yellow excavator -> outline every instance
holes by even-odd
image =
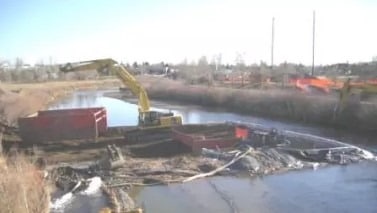
[[[127,71],[125,67],[121,64],[112,59],[97,59],[99,60],[80,61],[82,62],[69,63],[59,66],[60,71],[65,72],[72,72],[83,71],[96,70],[100,73],[107,75],[113,73],[121,80],[123,84],[129,88],[133,95],[138,96],[138,107],[139,113],[138,126],[143,129],[164,128],[182,124],[182,120],[181,116],[177,116],[170,112],[166,113],[155,111],[150,110],[150,102],[146,90],[142,86],[131,73]]]

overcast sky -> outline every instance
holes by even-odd
[[[162,61],[177,63],[187,58],[189,62],[205,54],[210,61],[214,55],[222,53],[223,63],[234,63],[238,53],[248,63],[270,62],[271,34],[271,19],[275,16],[275,60],[276,64],[286,61],[296,63],[311,64],[312,44],[312,11],[316,10],[316,64],[370,61],[373,56],[377,56],[377,0],[317,0],[313,1],[297,0],[263,0],[259,1],[247,0],[197,0],[185,1],[163,0],[116,1],[104,0],[100,1],[88,0],[40,0],[30,1],[0,0],[0,58],[5,59],[23,58],[26,62],[31,63],[42,60],[47,63],[50,57],[57,63],[109,57],[125,62],[141,61],[158,62]]]

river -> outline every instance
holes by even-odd
[[[146,187],[135,193],[136,200],[139,204],[144,206],[147,212],[162,212],[166,213],[187,212],[287,212],[377,212],[377,162],[366,162],[344,166],[331,166],[314,170],[308,170],[296,171],[261,177],[246,178],[226,177],[216,177],[200,180],[185,184],[174,184],[167,186]],[[253,122],[273,127],[318,135],[332,138],[361,146],[373,151],[377,151],[376,140],[373,136],[359,135],[322,127],[273,120],[226,112],[220,109],[215,110],[198,106],[167,103],[154,101],[152,104],[155,110],[172,111],[183,116],[183,123],[198,123],[232,121]],[[117,92],[113,90],[85,91],[76,92],[70,97],[51,107],[53,109],[102,106],[106,107],[108,115],[108,122],[110,126],[137,125],[137,107],[132,99],[128,102],[103,96],[107,94]],[[68,212],[83,212],[81,207],[79,211],[71,207]],[[94,212],[93,208],[84,212]]]

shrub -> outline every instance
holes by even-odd
[[[376,128],[377,114],[377,105],[371,102],[367,103],[354,102],[350,101],[338,114],[334,115],[334,110],[338,102],[337,98],[330,95],[323,96],[319,95],[309,95],[300,93],[296,91],[278,90],[237,89],[216,87],[200,86],[188,85],[178,81],[174,81],[160,78],[161,79],[147,79],[148,84],[144,84],[151,98],[185,102],[211,107],[221,107],[235,112],[253,114],[258,116],[287,119],[304,122],[328,125],[344,128],[352,128],[362,130],[372,130]],[[140,80],[144,82],[145,78]]]
[[[4,157],[0,157],[0,171],[1,175],[0,180],[0,213],[16,213],[20,212],[27,213],[41,213],[49,211],[49,194],[44,180],[43,179],[42,175],[30,161],[20,154],[6,159]]]

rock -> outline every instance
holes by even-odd
[[[234,154],[222,152],[210,149],[202,148],[202,150],[201,154],[206,157],[229,161],[230,160],[234,157]]]
[[[260,165],[257,160],[253,157],[248,155],[242,158],[234,164],[233,164],[232,168],[236,169],[252,171],[253,172],[258,172],[260,168]]]
[[[296,159],[292,156],[288,154],[284,153],[278,152],[280,156],[280,159],[284,166],[288,167],[289,168],[296,168],[297,164],[298,164],[298,160]]]
[[[273,149],[264,149],[260,151],[260,156],[262,160],[262,164],[267,168],[264,168],[273,171],[282,167],[283,167],[283,164],[280,159],[279,156],[276,151],[270,151]]]

